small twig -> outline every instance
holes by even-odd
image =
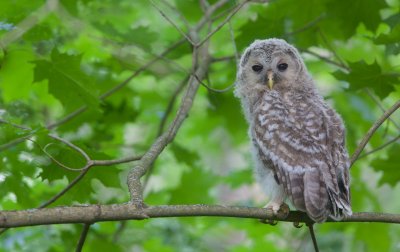
[[[306,223],[306,225],[307,225],[309,229],[310,235],[312,239],[313,244],[315,252],[319,252],[318,244],[316,238],[313,226],[315,224],[313,223]]]
[[[126,223],[128,222],[124,221],[120,221],[119,224],[119,225],[116,231],[114,232],[113,237],[112,239],[113,243],[117,243],[119,240],[120,236],[127,226]]]
[[[350,68],[345,65],[342,64],[330,59],[319,54],[314,52],[307,49],[303,50],[300,51],[302,51],[309,54],[314,56],[328,63],[336,66],[348,71],[350,71]]]
[[[224,10],[213,17],[212,17],[210,21],[213,22],[214,22],[219,19],[225,16],[238,6],[239,5],[234,5],[234,6],[227,8],[229,9]]]
[[[207,34],[207,36],[200,42],[196,44],[196,47],[199,47],[207,41],[227,23],[228,23],[235,14],[246,4],[251,0],[245,0],[234,9],[225,19],[225,20],[220,23],[214,30]]]
[[[164,0],[160,0],[164,3],[163,4],[167,6],[177,14],[185,25],[188,30],[190,30],[190,25],[188,21],[182,13],[182,12],[179,11],[175,6],[171,5],[168,1]]]
[[[102,94],[99,98],[103,100],[107,98],[115,93],[125,86],[134,78],[140,74],[160,59],[181,45],[185,42],[185,39],[181,39],[175,43],[167,48],[162,53],[145,64],[138,69],[130,76],[119,84]],[[87,110],[89,108],[86,106],[79,107],[80,108],[58,121],[47,125],[46,128],[50,130],[55,128],[61,125],[66,123]]]
[[[54,139],[63,143],[75,151],[79,153],[84,157],[86,161],[89,161],[90,159],[89,155],[87,153],[77,146],[68,141],[53,134],[49,134],[48,136]]]
[[[135,157],[130,157],[114,160],[92,160],[88,162],[84,168],[82,168],[80,174],[71,181],[65,188],[50,199],[39,206],[39,208],[44,208],[55,202],[57,200],[67,192],[81,180],[86,174],[90,169],[91,167],[98,166],[105,166],[126,163],[139,160],[143,157],[141,156],[133,156]]]
[[[205,84],[197,75],[192,72],[190,72],[186,69],[174,61],[171,60],[167,58],[162,58],[166,61],[170,63],[175,66],[176,66],[177,69],[185,73],[190,76],[194,77],[197,81],[209,91],[215,92],[218,93],[223,93],[229,91],[234,85],[234,83],[223,89],[217,89],[210,87],[210,85]]]
[[[371,127],[365,135],[360,143],[357,147],[350,159],[350,168],[358,158],[360,154],[365,147],[372,136],[375,132],[386,119],[400,107],[400,101],[397,101],[394,105],[385,112]]]
[[[49,153],[47,152],[47,148],[53,144],[54,143],[51,143],[47,144],[43,149],[41,146],[31,139],[27,139],[33,142],[41,149],[43,153],[47,156],[55,163],[62,168],[68,171],[77,172],[81,171],[85,168],[73,168],[63,164],[63,163],[59,161]]]
[[[297,29],[291,32],[284,34],[287,36],[292,36],[294,35],[302,32],[305,31],[314,26],[323,19],[324,19],[326,15],[324,14],[322,14],[313,20],[304,25],[304,26]]]
[[[232,27],[231,22],[228,22],[230,33],[231,38],[233,47],[234,49],[236,62],[236,66],[239,66],[240,59],[240,55],[237,49],[237,46],[235,40],[234,32]]]
[[[28,131],[32,130],[31,128],[21,125],[16,124],[2,119],[0,119],[0,124],[2,123],[10,125],[16,128],[22,129],[25,130],[30,130]]]
[[[199,3],[200,1],[200,6],[203,12],[206,13],[207,9],[211,6],[210,5],[207,0],[200,0]]]
[[[400,135],[398,135],[398,136],[392,139],[378,147],[370,151],[366,152],[362,155],[361,155],[356,159],[358,160],[365,157],[378,151],[383,149],[391,144],[396,142],[396,141],[400,139]]]
[[[82,170],[80,174],[73,180],[61,191],[55,195],[47,201],[43,203],[38,207],[39,209],[44,208],[48,206],[53,203],[61,197],[67,192],[81,180],[86,174],[89,170],[90,168],[89,166],[86,170]]]
[[[332,52],[335,57],[341,64],[342,65],[346,67],[347,68],[348,68],[347,64],[341,59],[334,48],[333,47],[329,42],[325,36],[321,29],[318,29],[318,30],[320,34],[322,39],[327,46],[330,51]]]
[[[216,63],[220,62],[229,61],[236,60],[236,57],[234,56],[227,56],[223,57],[215,58],[212,59],[212,63]]]
[[[366,92],[378,106],[383,112],[385,112],[385,108],[384,107],[378,98],[373,94],[369,88],[366,88],[365,90]],[[400,125],[398,125],[396,121],[395,121],[390,117],[389,116],[388,120],[393,123],[395,127],[399,130],[400,130]]]
[[[175,90],[172,94],[170,99],[169,100],[167,107],[164,112],[160,122],[157,134],[157,137],[161,136],[164,131],[166,122],[170,113],[171,113],[177,98],[178,98],[179,93],[180,94],[187,83],[188,79],[189,81],[189,76],[187,76],[179,83]]]
[[[158,7],[152,0],[148,0],[151,4],[171,25],[183,36],[185,37],[188,42],[194,46],[196,46],[196,45],[190,37],[178,26]]]
[[[80,238],[75,251],[77,252],[81,252],[85,241],[87,237],[87,235],[91,225],[91,223],[85,223],[83,227],[83,229],[81,233]]]

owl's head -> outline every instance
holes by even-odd
[[[263,91],[267,92],[273,90],[284,92],[290,90],[303,90],[313,84],[304,63],[297,49],[292,46],[282,39],[271,38],[273,39],[257,40],[250,45],[245,51],[240,61],[239,70],[237,76],[236,90],[235,92],[237,96],[241,97],[254,94],[255,91]]]

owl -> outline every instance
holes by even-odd
[[[298,210],[307,213],[310,218],[316,222],[324,222],[328,217],[337,220],[352,214],[350,200],[349,177],[349,159],[345,144],[345,128],[339,115],[327,105],[316,89],[314,82],[305,65],[297,49],[281,39],[272,38],[265,40],[256,40],[244,51],[239,64],[234,94],[240,99],[244,114],[249,126],[249,136],[252,142],[252,151],[255,162],[255,174],[258,182],[269,196],[270,201],[265,207],[271,210],[276,214],[286,199]]]

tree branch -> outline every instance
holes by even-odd
[[[85,241],[87,237],[88,232],[91,225],[91,223],[85,223],[83,229],[78,243],[75,251],[77,252],[81,252]]]
[[[400,101],[397,101],[394,105],[385,112],[371,127],[363,138],[351,157],[350,162],[350,168],[358,158],[362,151],[365,147],[372,136],[375,132],[386,119],[390,117],[390,115],[396,111],[400,106]]]
[[[386,147],[391,144],[396,142],[396,141],[400,139],[400,135],[398,135],[398,136],[390,140],[378,147],[372,150],[367,152],[362,155],[361,155],[356,159],[358,160],[365,157],[378,151],[385,148]]]
[[[131,194],[131,202],[138,205],[142,205],[143,201],[142,184],[141,186],[140,178],[146,173],[153,162],[164,149],[174,138],[183,122],[186,118],[192,106],[194,98],[196,94],[200,84],[198,80],[192,76],[190,76],[188,87],[181,103],[180,107],[174,120],[167,131],[158,138],[144,155],[137,165],[131,169],[128,175],[128,187]],[[198,49],[195,46],[192,59],[193,63],[194,75],[198,77],[201,81],[206,75],[211,59],[210,55],[208,53],[208,44],[206,44]]]
[[[196,44],[197,47],[201,46],[203,44],[207,41],[227,23],[228,23],[233,16],[246,4],[251,1],[249,0],[245,0],[245,1],[238,5],[225,19],[225,20],[220,23],[214,30],[207,34],[207,36],[200,42]]]
[[[376,103],[383,113],[384,112],[386,111],[382,103],[381,102],[373,93],[369,88],[366,88],[365,90],[368,95],[369,96],[370,96],[372,100]],[[389,116],[388,120],[393,123],[394,126],[399,130],[400,130],[400,125],[396,124],[398,123],[390,117]]]
[[[178,31],[188,42],[194,46],[196,45],[195,42],[191,39],[189,35],[188,35],[178,26],[160,9],[152,0],[148,0],[153,7],[160,13],[163,18],[164,18]]]
[[[139,220],[151,218],[174,217],[198,217],[203,216],[247,218],[256,219],[267,219],[285,222],[295,222],[302,223],[313,222],[309,218],[306,213],[297,211],[290,211],[287,217],[283,216],[274,216],[263,208],[226,206],[212,205],[181,205],[153,206],[145,208],[137,208],[133,205],[129,204],[117,204],[115,205],[91,205],[37,209],[22,210],[16,211],[0,211],[0,228],[7,228],[55,224],[80,223],[92,223],[106,221],[135,220]],[[367,222],[390,223],[400,224],[400,214],[364,212],[359,212],[347,217],[340,221],[335,221],[329,218],[326,222]]]

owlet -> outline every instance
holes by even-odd
[[[249,135],[252,142],[256,178],[263,188],[269,195],[270,201],[266,206],[276,213],[287,198],[296,209],[307,213],[310,218],[317,222],[324,222],[328,217],[339,219],[352,214],[350,202],[349,175],[349,160],[345,145],[345,130],[342,120],[336,112],[328,106],[319,94],[311,77],[297,49],[290,45],[285,40],[272,38],[265,40],[256,40],[245,51],[240,61],[235,88],[235,95],[240,98],[243,110],[249,125]]]

